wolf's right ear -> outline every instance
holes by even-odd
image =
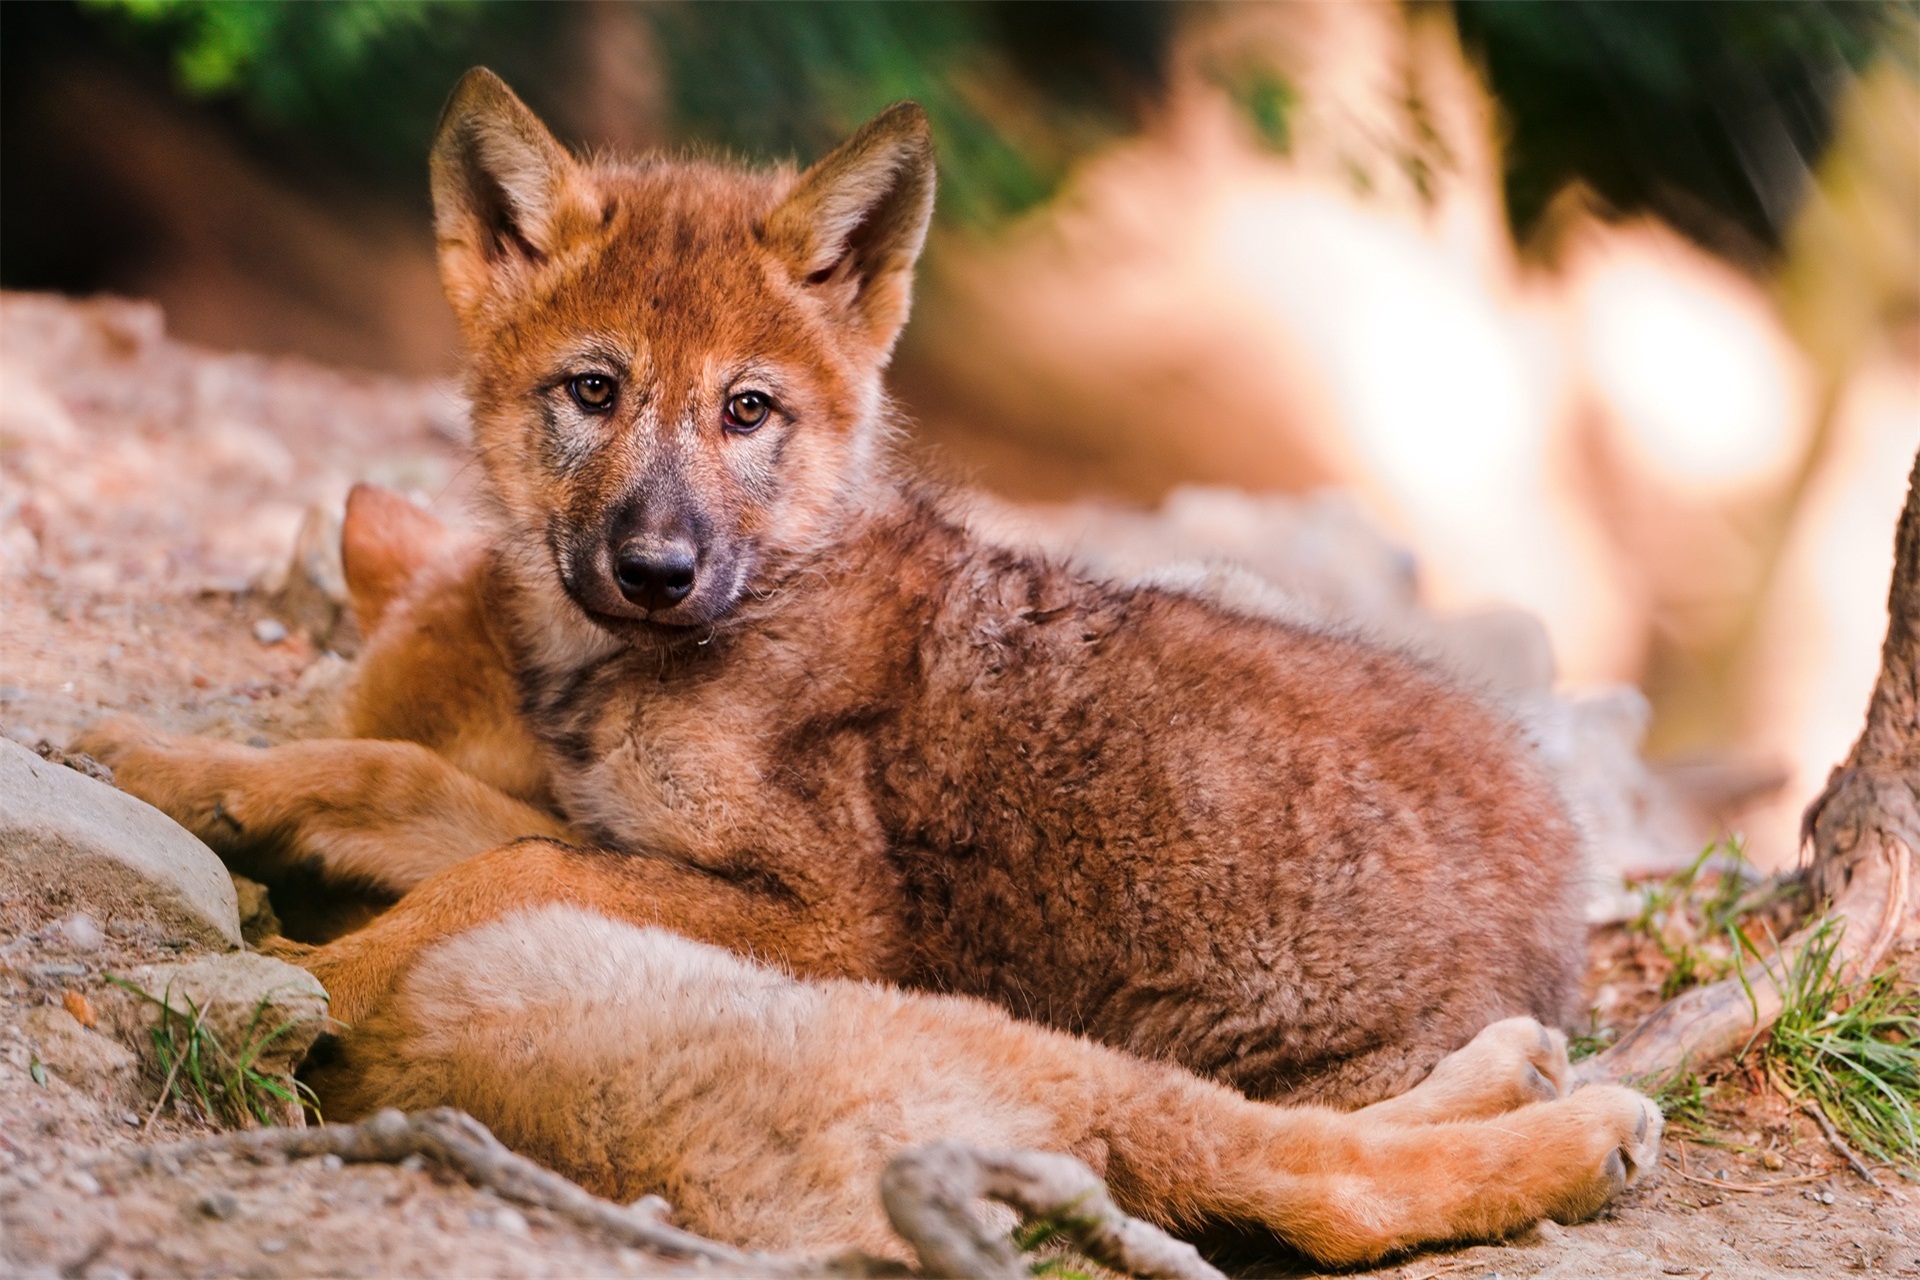
[[[917,103],[901,102],[877,115],[840,147],[799,176],[792,191],[767,218],[766,236],[783,254],[798,281],[821,298],[866,338],[883,363],[908,316],[913,268],[926,238],[934,201],[935,175],[933,143],[927,117]]]
[[[464,326],[471,320],[494,287],[538,265],[559,248],[577,221],[590,218],[593,204],[585,172],[498,76],[483,67],[465,73],[444,109],[432,149],[430,164],[436,235],[443,285]]]

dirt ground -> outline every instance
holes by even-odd
[[[442,515],[457,516],[468,490],[457,400],[442,387],[343,375],[296,362],[202,353],[164,340],[158,312],[130,303],[72,304],[17,295],[0,300],[0,734],[61,744],[93,716],[126,710],[168,728],[268,743],[312,728],[344,663],[274,617],[267,597],[308,505],[338,503],[352,480],[369,477],[419,491]],[[163,1275],[616,1275],[672,1273],[674,1263],[613,1244],[545,1212],[519,1208],[429,1168],[203,1159],[166,1171],[139,1171],[117,1158],[130,1149],[205,1133],[197,1123],[153,1110],[154,1085],[112,1073],[73,1082],[37,1066],[37,1046],[68,993],[98,990],[110,972],[175,953],[168,939],[109,921],[95,938],[61,927],[69,903],[0,901],[0,1254],[10,1275],[91,1277]],[[1883,1170],[1878,1191],[1850,1172],[1810,1123],[1737,1070],[1712,1095],[1705,1127],[1671,1135],[1660,1171],[1590,1225],[1542,1228],[1507,1244],[1420,1255],[1370,1274],[1408,1280],[1474,1278],[1920,1276],[1920,1184]],[[1651,1005],[1660,977],[1660,958],[1617,926],[1594,937],[1592,994],[1615,1027]],[[1282,1260],[1250,1262],[1252,1274],[1289,1274]]]

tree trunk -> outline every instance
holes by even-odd
[[[1850,979],[1873,974],[1897,939],[1920,930],[1920,887],[1914,884],[1914,861],[1920,850],[1920,459],[1917,455],[1898,529],[1882,666],[1858,741],[1803,816],[1802,841],[1811,858],[1811,882],[1816,897],[1844,927],[1836,956]],[[1666,1003],[1617,1045],[1581,1066],[1583,1079],[1619,1081],[1655,1078],[1732,1053],[1777,1018],[1783,1001],[1773,975],[1784,975],[1811,937],[1817,921],[1785,942],[1771,974],[1750,961],[1745,968],[1750,991],[1737,978],[1697,989]]]

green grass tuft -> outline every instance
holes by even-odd
[[[318,1111],[317,1099],[303,1083],[260,1071],[257,1064],[262,1053],[296,1024],[292,1019],[270,1028],[266,1024],[272,993],[260,997],[237,1050],[229,1050],[206,1024],[207,1010],[183,995],[177,1008],[171,987],[159,998],[120,977],[108,975],[110,981],[158,1007],[161,1015],[149,1032],[162,1080],[161,1094],[147,1120],[149,1123],[170,1100],[179,1112],[196,1111],[209,1122],[234,1127],[277,1124],[288,1107],[299,1105]]]
[[[1839,1132],[1858,1149],[1886,1163],[1920,1170],[1920,996],[1892,966],[1861,982],[1848,984],[1837,960],[1842,928],[1830,918],[1821,924],[1776,981],[1784,996],[1784,1007],[1767,1040],[1763,1054],[1769,1070],[1785,1093],[1818,1107]]]
[[[1016,1226],[1010,1237],[1017,1251],[1024,1256],[1057,1242],[1066,1245],[1060,1239],[1077,1221],[1070,1215],[1071,1205],[1059,1213],[1036,1217]],[[1075,1258],[1071,1255],[1057,1255],[1043,1258],[1029,1258],[1027,1269],[1030,1275],[1051,1277],[1055,1280],[1093,1280],[1089,1274],[1074,1267]]]
[[[1742,839],[1738,836],[1708,844],[1688,867],[1668,878],[1642,888],[1642,908],[1627,928],[1653,941],[1668,965],[1660,990],[1661,1000],[1671,999],[1685,990],[1730,976],[1735,971],[1734,954],[1739,944],[1732,933],[1747,916],[1797,891],[1797,886],[1761,878],[1746,858]]]

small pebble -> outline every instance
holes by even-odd
[[[1835,1203],[1836,1198],[1833,1192],[1829,1191],[1822,1191],[1817,1197],[1818,1201],[1824,1205],[1831,1205]]]
[[[141,1126],[143,1122],[140,1116],[131,1111],[122,1112],[121,1121],[130,1127],[137,1128]]]
[[[510,1207],[503,1207],[494,1211],[491,1218],[496,1229],[513,1236],[526,1236],[529,1231],[529,1225],[525,1217],[518,1211]]]
[[[207,1217],[224,1220],[234,1217],[239,1211],[238,1199],[229,1191],[222,1189],[215,1189],[203,1194],[196,1203],[196,1208]]]
[[[1712,1175],[1714,1179],[1723,1181],[1727,1179],[1727,1175],[1725,1170],[1715,1170]]]
[[[289,634],[286,626],[276,618],[262,618],[253,623],[252,632],[257,641],[263,645],[275,645],[285,640]]]
[[[261,1241],[259,1247],[263,1253],[272,1254],[278,1254],[286,1251],[287,1245],[284,1240],[277,1238],[269,1238]]]
[[[326,1153],[320,1157],[317,1163],[321,1169],[329,1171],[337,1170],[343,1167],[344,1163],[343,1158],[334,1153]]]
[[[101,1185],[95,1177],[83,1170],[68,1171],[64,1180],[71,1188],[85,1195],[98,1195],[101,1191]]]
[[[1762,1165],[1767,1169],[1776,1171],[1784,1168],[1784,1160],[1778,1153],[1771,1151],[1765,1151],[1760,1157]]]

